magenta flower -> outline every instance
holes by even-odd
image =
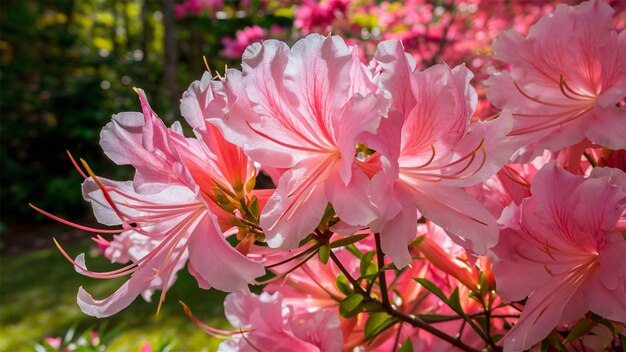
[[[372,200],[377,206],[379,217],[371,226],[373,231],[383,233],[383,250],[399,266],[405,266],[411,262],[407,246],[415,237],[415,225],[419,217],[418,212],[456,236],[457,241],[479,253],[485,253],[487,248],[495,244],[497,234],[496,219],[477,201],[463,191],[461,187],[479,183],[497,172],[508,159],[512,151],[506,144],[506,134],[509,120],[506,114],[490,122],[471,124],[470,119],[476,103],[476,91],[468,84],[473,74],[462,65],[451,70],[446,65],[436,65],[422,72],[416,71],[414,61],[404,52],[401,42],[389,41],[379,45],[375,58],[379,66],[381,86],[390,91],[394,99],[389,114],[389,118],[382,123],[376,135],[367,140],[369,146],[381,153],[372,157],[388,159],[388,166],[383,165],[383,172],[372,176]]]
[[[502,72],[494,76],[487,82],[490,87],[487,94],[492,103],[501,108],[512,110],[515,123],[509,135],[525,141],[527,148],[522,150],[522,154],[537,155],[545,148],[554,151],[588,138],[593,142],[612,149],[626,149],[626,108],[618,104],[626,95],[626,32],[617,33],[612,28],[612,8],[603,1],[590,1],[574,7],[560,5],[552,15],[545,16],[532,27],[526,39],[512,30],[501,34],[494,44],[495,57],[511,65],[511,72]]]
[[[528,298],[519,321],[504,338],[505,350],[526,350],[545,337],[558,324],[572,323],[590,311],[611,320],[626,324],[626,241],[623,236],[626,204],[626,174],[618,169],[596,168],[588,179],[573,175],[558,167],[552,161],[536,174],[531,190],[533,194],[519,205],[513,204],[506,209],[499,221],[502,225],[498,245],[492,249],[497,257],[493,265],[499,295],[506,301],[517,301]]]
[[[311,35],[296,43],[291,49],[284,43],[272,40],[250,45],[243,56],[243,71],[229,70],[226,75],[220,99],[225,99],[228,112],[208,117],[222,128],[227,139],[243,147],[248,155],[263,166],[288,169],[279,179],[276,191],[269,200],[260,218],[260,222],[270,247],[295,248],[299,242],[318,226],[328,202],[333,204],[336,214],[344,221],[353,225],[366,225],[375,218],[366,193],[368,177],[353,165],[357,139],[365,132],[374,133],[389,104],[388,95],[378,91],[365,67],[357,58],[355,49],[347,46],[340,37]]]

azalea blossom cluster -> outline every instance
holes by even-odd
[[[136,171],[132,181],[113,181],[96,176],[85,161],[73,162],[85,179],[82,192],[100,223],[118,228],[100,229],[81,226],[36,209],[63,222],[98,234],[95,238],[107,259],[127,265],[107,273],[88,270],[83,253],[74,258],[59,247],[80,274],[96,278],[130,277],[114,294],[98,300],[79,287],[78,305],[85,314],[103,318],[118,313],[141,295],[147,301],[157,289],[162,303],[178,272],[186,267],[201,288],[228,291],[224,311],[234,330],[221,330],[202,323],[184,306],[189,318],[210,335],[225,338],[219,350],[300,350],[313,351],[368,350],[526,350],[541,344],[574,350],[595,350],[623,345],[626,316],[626,109],[626,32],[613,29],[611,6],[596,0],[573,7],[561,5],[533,25],[526,37],[512,29],[500,34],[494,44],[494,58],[508,67],[483,82],[498,114],[482,120],[476,117],[477,93],[470,82],[474,76],[468,67],[437,64],[423,69],[399,40],[380,41],[370,62],[363,62],[357,49],[339,36],[310,34],[290,47],[282,41],[268,40],[246,47],[241,70],[229,69],[223,74],[204,73],[181,97],[181,114],[194,132],[191,137],[178,122],[167,128],[150,106],[144,92],[137,89],[142,112],[121,112],[101,131],[102,150],[118,165],[132,165]],[[258,190],[254,185],[260,172],[270,177],[276,188]],[[249,285],[263,285],[261,295],[250,292]]]

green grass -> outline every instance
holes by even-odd
[[[106,320],[108,324],[107,330],[119,327],[121,332],[109,345],[108,351],[138,351],[142,342],[149,341],[154,346],[167,341],[174,341],[177,351],[215,351],[221,341],[207,336],[186,317],[178,301],[184,301],[199,319],[214,327],[229,327],[223,316],[223,300],[226,294],[213,290],[207,291],[198,288],[196,280],[182,269],[173,287],[169,290],[160,314],[156,316],[157,303],[159,292],[155,293],[150,304],[139,297],[125,310],[110,318],[98,319],[82,314],[76,303],[77,288],[82,285],[97,299],[104,298],[116,290],[126,278],[110,280],[98,280],[87,278],[75,272],[73,267],[54,247],[0,258],[0,351],[32,351],[35,343],[47,336],[63,336],[71,327],[76,326],[78,334],[90,327],[97,327]],[[111,270],[115,266],[109,263],[94,250],[89,240],[66,244],[65,249],[73,256],[86,250],[87,262],[91,270]]]

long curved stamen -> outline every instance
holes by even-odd
[[[251,129],[256,133],[262,137],[263,137],[277,144],[291,149],[316,153],[322,153],[326,151],[322,148],[318,146],[318,148],[311,148],[294,145],[283,142],[268,135],[258,130],[251,126],[251,125],[247,120],[246,122],[250,129]]]
[[[87,176],[79,166],[69,151],[70,150],[66,150],[67,154],[70,159],[72,163],[75,168],[84,179],[88,178]]]
[[[123,267],[119,269],[108,272],[94,272],[89,270],[84,266],[79,264],[72,258],[69,255],[62,247],[54,237],[53,239],[54,243],[63,256],[72,264],[77,268],[81,270],[81,274],[82,274],[88,277],[101,279],[108,278],[114,278],[124,276],[136,271],[138,266],[136,262]]]
[[[299,258],[305,255],[307,255],[313,252],[321,247],[323,245],[320,243],[318,243],[314,245],[296,255],[292,256],[289,257],[289,258],[273,264],[265,265],[265,268],[269,269],[282,265]]]
[[[482,149],[484,145],[484,138],[482,138],[477,147],[467,154],[460,158],[448,163],[448,164],[427,167],[433,161],[431,160],[425,164],[419,166],[403,167],[403,169],[413,169],[430,170],[434,170],[441,169],[453,166],[460,163],[469,158],[473,160],[477,151]],[[431,146],[433,153],[432,158],[434,158],[435,151],[434,146]]]
[[[103,193],[103,195],[111,207],[122,220],[123,222],[123,217],[121,212],[120,211],[117,207],[115,203],[112,199],[105,186],[93,172],[89,166],[86,162],[86,161],[81,158],[80,160],[83,165],[88,173],[101,190]]]
[[[81,230],[89,232],[100,233],[116,234],[120,233],[124,231],[123,229],[114,230],[110,229],[102,229],[94,228],[82,225],[69,221],[47,212],[41,209],[30,203],[29,204],[30,207],[43,215],[52,219],[59,222]]]
[[[306,176],[305,181],[299,185],[293,190],[288,193],[288,197],[293,197],[293,199],[283,212],[268,229],[270,231],[275,228],[282,219],[291,211],[291,213],[287,218],[287,220],[291,219],[298,209],[308,200],[315,190],[317,183],[324,173],[328,171],[329,167],[337,160],[333,157],[329,157],[316,168],[310,175]],[[302,196],[308,191],[307,195],[303,199]]]
[[[423,164],[418,166],[413,167],[415,168],[422,168],[426,167],[431,164],[434,159],[436,154],[436,151],[433,143],[430,145],[431,149],[431,155],[429,159]]]
[[[287,271],[281,274],[274,277],[261,282],[256,283],[259,285],[264,285],[275,281],[284,279],[285,277],[303,265],[307,262],[317,254],[317,251],[313,251],[312,253],[308,255],[308,256],[293,267]]]
[[[184,311],[187,316],[193,323],[199,327],[206,333],[214,337],[219,338],[229,338],[233,335],[241,334],[254,331],[256,330],[252,328],[248,329],[239,329],[239,331],[231,331],[214,328],[206,324],[195,317],[192,312],[190,308],[183,302],[179,300],[179,302],[182,306]]]
[[[559,83],[561,90],[565,96],[569,96],[563,91],[563,87],[564,88],[572,94],[584,99],[594,99],[595,97],[591,95],[588,95],[582,94],[574,90],[568,85],[563,76],[562,74]],[[581,99],[571,98],[574,99],[579,100]]]
[[[526,134],[535,132],[539,131],[543,129],[554,127],[565,123],[570,122],[580,117],[593,110],[593,106],[591,106],[582,110],[575,114],[563,120],[551,121],[546,121],[523,128],[511,132],[506,136],[514,136]]]
[[[511,167],[509,165],[505,165],[502,170],[507,177],[512,181],[526,188],[530,188],[530,183],[519,173]]]
[[[592,269],[595,263],[589,263],[589,264],[581,267],[577,270],[569,274],[553,291],[562,293],[566,291],[567,297],[564,299],[569,300],[574,293],[578,291],[579,288],[586,276],[584,273]],[[543,316],[550,306],[558,299],[563,299],[562,295],[552,294],[547,297],[545,301],[538,305],[532,310],[525,310],[522,318],[532,315],[535,311],[541,309],[532,323],[533,325]],[[527,348],[530,346],[526,346],[526,342],[528,335],[532,329],[529,329],[524,335],[522,341],[522,350]],[[521,319],[518,323],[519,324],[523,323]]]
[[[208,64],[206,56],[203,55],[203,60],[205,67],[206,71],[209,73],[211,73],[211,70]]]
[[[202,211],[197,211],[190,214],[184,219],[175,225],[172,229],[169,230],[164,234],[169,238],[166,240],[170,242],[169,247],[170,247],[166,256],[166,258],[170,258],[180,242],[184,238],[187,233],[187,230],[193,225],[196,220],[200,219],[200,217],[206,215],[204,214],[200,215]],[[152,279],[154,279],[165,265],[164,263],[160,268],[156,269],[157,273]],[[181,247],[181,252],[188,247],[188,241]]]
[[[551,118],[555,117],[557,118],[561,116],[566,115],[580,111],[581,107],[579,106],[575,106],[575,107],[569,110],[564,111],[560,111],[553,113],[546,113],[538,114],[540,113],[533,114],[513,113],[512,115],[516,117],[522,117],[543,118]]]
[[[421,170],[416,167],[403,167],[404,172],[414,175],[425,181],[433,182],[437,182],[443,179],[465,179],[475,175],[481,170],[485,163],[487,158],[486,151],[484,148],[484,139],[481,139],[481,141],[476,148],[464,156],[456,160],[444,165],[421,168]],[[425,170],[439,170],[456,165],[468,159],[469,159],[466,165],[452,174],[431,173],[423,172]],[[479,150],[482,151],[483,157],[481,162],[475,170],[470,173],[465,175],[460,175],[464,172],[473,164],[476,157],[476,154]]]
[[[568,98],[572,100],[578,100],[578,99],[569,95],[565,90],[565,82],[563,74],[561,74],[559,80],[559,88],[563,95]]]
[[[102,237],[103,236],[97,235],[97,236],[92,238],[93,241],[99,245],[103,245],[107,246],[111,243]]]
[[[514,86],[515,86],[519,93],[523,95],[526,98],[539,104],[551,106],[556,107],[569,107],[569,105],[553,103],[543,101],[536,98],[532,97],[523,91],[516,81],[513,81]]]

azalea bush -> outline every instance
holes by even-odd
[[[97,176],[86,160],[69,157],[84,180],[81,191],[104,228],[82,226],[33,206],[37,210],[64,223],[92,233],[102,253],[114,263],[126,264],[109,272],[89,271],[83,253],[75,257],[56,244],[80,275],[101,279],[128,276],[128,280],[107,298],[97,299],[81,287],[78,291],[78,306],[86,314],[102,318],[116,314],[140,296],[149,301],[157,290],[160,304],[181,269],[196,277],[199,288],[230,292],[223,305],[232,330],[218,329],[199,320],[184,302],[180,311],[208,335],[225,339],[219,350],[301,351],[380,350],[420,351],[441,350],[595,350],[624,348],[626,337],[626,115],[626,34],[615,30],[614,11],[607,3],[596,0],[574,6],[560,5],[533,24],[525,35],[512,29],[499,33],[493,44],[492,71],[479,72],[484,104],[493,104],[490,117],[477,108],[480,95],[470,82],[474,76],[468,65],[433,64],[403,41],[382,36],[374,42],[370,61],[360,44],[339,35],[310,34],[291,45],[273,38],[246,46],[240,69],[209,70],[182,95],[180,110],[192,133],[177,121],[168,128],[151,108],[145,91],[136,89],[142,112],[121,112],[100,133],[101,148],[114,163],[135,168],[134,179],[120,182]],[[303,4],[298,11],[315,6],[335,6],[332,16],[349,11],[342,1]],[[304,35],[319,18],[314,16],[296,23]],[[275,187],[264,189],[255,186],[262,173]],[[401,11],[391,22],[415,14]],[[209,12],[224,4],[212,2]],[[327,25],[345,31],[332,20]],[[471,54],[449,49],[462,57]]]

